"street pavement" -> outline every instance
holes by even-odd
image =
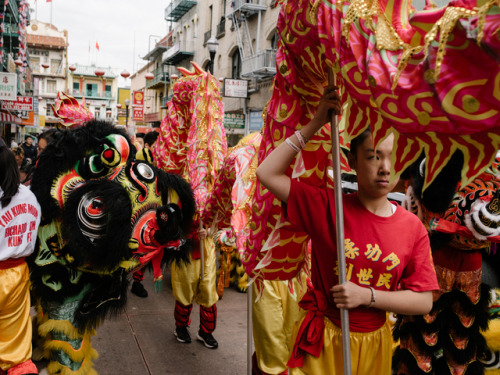
[[[92,344],[99,354],[99,358],[94,362],[95,368],[99,375],[163,375],[167,374],[184,375],[203,374],[226,375],[247,375],[247,295],[232,288],[225,289],[223,297],[217,304],[218,311],[217,326],[214,335],[219,344],[218,349],[208,349],[195,337],[199,326],[199,307],[195,302],[191,315],[191,325],[189,330],[193,341],[189,344],[179,343],[173,333],[175,328],[174,315],[174,305],[169,272],[164,276],[162,293],[156,294],[154,290],[151,273],[147,272],[143,284],[150,295],[146,298],[140,298],[129,292],[126,311],[117,317],[108,319],[97,330],[97,335],[92,338]]]

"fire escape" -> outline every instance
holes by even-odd
[[[241,77],[256,80],[274,76],[276,73],[276,68],[275,64],[276,58],[276,50],[270,48],[263,50],[259,49],[262,12],[266,11],[267,6],[262,4],[264,0],[233,0],[233,11],[226,17],[231,20],[236,32],[238,46],[242,63],[241,72]],[[257,34],[255,38],[257,44],[255,50],[252,45],[252,35],[250,35],[248,21],[256,15],[257,17]]]

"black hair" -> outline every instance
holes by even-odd
[[[59,130],[55,128],[51,128],[41,133],[38,138],[39,140],[41,139],[45,139],[47,142],[47,144],[52,140],[54,135],[54,134]]]
[[[13,153],[11,151],[7,146],[0,146],[0,187],[3,192],[3,194],[0,199],[0,204],[3,208],[8,205],[13,197],[17,194],[19,188],[20,182],[20,175],[18,166]]]
[[[136,138],[143,138],[145,137],[145,133],[141,132],[138,132],[135,134]]]
[[[350,145],[350,151],[349,151],[355,158],[356,156],[357,150],[360,145],[371,135],[371,130],[368,126],[365,130],[353,139],[351,140]]]
[[[156,141],[159,135],[157,131],[152,131],[144,135],[144,144],[149,144],[147,145],[152,146]]]

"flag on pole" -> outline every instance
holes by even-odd
[[[52,3],[52,0],[46,0],[47,3]],[[35,1],[36,1],[37,0],[35,0]]]
[[[97,41],[96,42],[96,48],[99,52],[100,50],[99,45]]]

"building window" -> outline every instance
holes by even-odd
[[[97,97],[97,84],[91,84],[87,83],[86,94],[86,96],[91,97]]]
[[[232,57],[232,69],[231,78],[234,79],[238,79],[240,78],[241,70],[241,64],[242,66],[241,58],[239,50],[236,50]]]
[[[105,85],[105,98],[111,98],[111,85]]]
[[[278,48],[278,42],[279,36],[277,32],[278,31],[275,31],[273,36],[271,40],[271,47],[273,50],[277,50]]]
[[[56,81],[54,80],[47,80],[47,88],[46,92],[49,93],[56,93],[57,91]]]
[[[52,74],[59,74],[61,71],[61,60],[59,59],[51,59],[50,65],[51,73]]]
[[[47,102],[46,105],[46,116],[54,116],[53,107],[54,103],[51,103]]]
[[[36,58],[30,56],[31,64],[33,73],[39,73],[40,71],[40,59],[38,57]]]
[[[80,86],[79,82],[73,82],[73,94],[79,94],[80,92]]]

